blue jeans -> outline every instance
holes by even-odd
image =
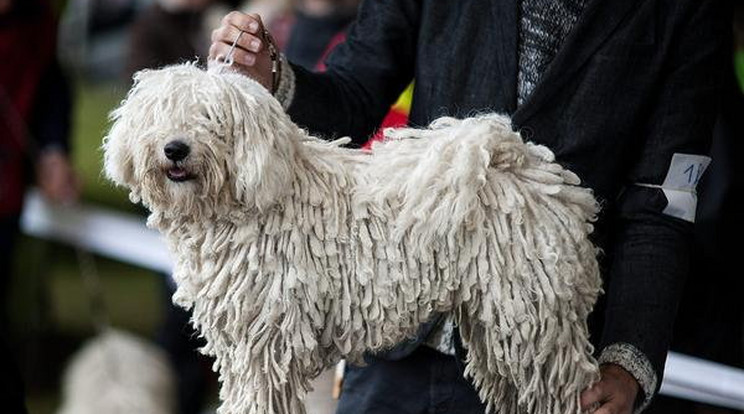
[[[366,358],[368,365],[364,367],[348,366],[345,376],[337,414],[483,414],[485,409],[471,383],[463,377],[463,365],[456,357],[443,354],[426,346],[419,346],[416,350],[402,359],[393,361],[371,356]]]

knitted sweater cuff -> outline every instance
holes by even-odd
[[[281,57],[281,73],[279,82],[276,90],[274,96],[281,104],[285,112],[289,108],[294,98],[295,90],[295,74],[291,65],[283,54]]]
[[[630,373],[638,383],[643,393],[643,399],[638,402],[634,411],[635,414],[639,414],[648,407],[654,395],[657,388],[658,379],[650,362],[644,353],[634,346],[626,343],[616,343],[606,347],[602,352],[598,360],[600,365],[610,363],[618,365]]]

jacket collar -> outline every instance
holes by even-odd
[[[547,68],[540,81],[522,106],[517,107],[512,116],[515,125],[521,125],[535,115],[550,99],[557,92],[569,81],[617,28],[626,16],[640,0],[590,0],[585,7],[584,11],[557,54]],[[515,90],[514,104],[516,107],[516,76],[513,83]],[[514,27],[518,39],[519,20]],[[515,67],[518,72],[518,57],[515,56]],[[516,14],[517,0],[513,7]],[[513,48],[517,49],[516,42]]]

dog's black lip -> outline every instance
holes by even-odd
[[[195,177],[183,168],[178,166],[171,166],[166,172],[168,179],[174,182],[183,182],[191,180]]]

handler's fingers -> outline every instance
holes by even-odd
[[[587,412],[592,412],[591,410],[599,406],[608,396],[606,392],[600,382],[582,392],[580,398],[580,402],[582,411]]]
[[[252,34],[259,34],[263,32],[263,23],[259,15],[255,14],[248,14],[237,11],[233,11],[226,15],[222,20],[222,24],[226,26],[233,26],[239,30]]]
[[[264,45],[264,41],[259,37],[246,32],[244,32],[233,26],[223,26],[212,31],[211,39],[212,43],[224,43],[230,46],[237,40],[236,47],[237,47],[249,52],[257,53],[261,51]]]
[[[257,59],[256,54],[248,52],[239,48],[235,48],[232,52],[233,61],[240,66],[251,67],[256,63]],[[213,43],[210,47],[209,57],[213,60],[225,60],[230,52],[231,46],[224,43]]]
[[[273,61],[269,47],[271,43],[270,36],[265,30],[259,16],[246,14],[236,11],[230,13],[223,18],[221,25],[218,29],[212,32],[209,59],[214,62],[226,59],[234,42],[236,46],[232,52],[233,69],[260,82],[265,88],[272,90],[274,83],[274,75],[272,71]]]

